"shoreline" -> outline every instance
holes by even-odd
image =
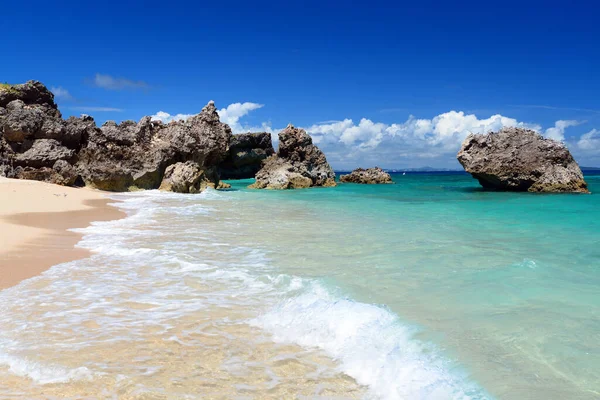
[[[106,193],[86,188],[72,188],[35,181],[0,178],[0,290],[16,285],[22,281],[38,275],[55,265],[87,257],[92,253],[88,250],[76,248],[83,235],[68,230],[74,228],[81,228],[89,226],[91,222],[113,220],[123,218],[125,213],[107,204],[112,200],[105,198]]]

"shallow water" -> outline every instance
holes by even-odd
[[[236,181],[232,191],[187,195],[146,192],[114,196],[130,216],[125,220],[95,224],[86,230],[81,246],[97,252],[90,259],[59,265],[42,275],[0,293],[0,398],[90,397],[95,398],[268,398],[509,399],[594,399],[600,394],[600,195],[543,195],[483,192],[466,174],[410,174],[393,176],[397,184],[381,186],[341,185],[337,188],[279,192],[246,190],[247,181]],[[600,176],[586,176],[592,190],[600,190]]]

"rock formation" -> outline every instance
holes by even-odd
[[[340,176],[340,181],[348,183],[369,184],[384,184],[393,183],[390,174],[377,167],[365,169],[358,168],[353,171],[349,174],[343,175]]]
[[[335,174],[322,151],[312,143],[312,139],[304,130],[296,128],[290,124],[279,135],[279,146],[278,153],[266,159],[261,170],[256,175],[256,181],[250,188],[267,189],[283,189],[304,188],[314,186],[335,186]]]
[[[16,178],[41,180],[64,185],[73,185],[78,181],[74,166],[77,159],[77,152],[81,146],[83,137],[72,129],[77,120],[73,118],[64,121],[55,103],[53,94],[42,84],[36,81],[30,81],[24,84],[14,85],[0,85],[0,175]]]
[[[586,183],[579,167],[564,144],[554,140],[544,138],[539,134],[533,131],[519,128],[504,128],[497,133],[479,134],[471,134],[465,139],[457,156],[458,160],[468,173],[477,179],[484,188],[498,190],[540,192],[588,192]]]
[[[262,167],[263,161],[274,153],[270,133],[263,132],[261,133],[249,133],[234,135],[231,140],[229,147],[229,152],[225,160],[219,166],[221,179],[242,179],[253,178]]]
[[[161,185],[167,167],[179,163],[192,163],[202,177],[188,186],[187,192],[211,186],[220,188],[217,167],[228,155],[231,131],[228,125],[221,123],[214,103],[210,102],[201,112],[185,121],[178,121],[168,124],[152,121],[150,117],[144,117],[139,122],[127,121],[117,124],[111,120],[98,129],[92,117],[85,116],[63,120],[54,101],[54,95],[40,82],[31,81],[21,85],[0,85],[0,175],[16,178],[41,180],[65,185],[84,184],[103,190],[116,191],[126,191],[133,188],[156,189]],[[174,168],[174,176],[179,177],[176,172],[181,168]],[[172,187],[180,188],[178,183]]]
[[[190,161],[202,169],[214,168],[227,154],[231,131],[227,125],[220,122],[214,103],[210,102],[199,114],[184,121],[175,121],[166,125],[158,121],[151,121],[151,117],[144,117],[139,122],[125,121],[120,124],[108,121],[91,137],[79,155],[78,170],[86,184],[100,189],[114,191],[124,191],[130,188],[149,189],[158,188],[161,184],[166,168],[174,163]]]

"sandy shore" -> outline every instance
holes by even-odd
[[[83,188],[69,188],[41,182],[0,178],[0,289],[14,285],[23,280],[34,276],[57,264],[88,256],[88,251],[73,247],[80,239],[82,235],[66,230],[70,228],[87,227],[91,221],[111,220],[120,218],[125,215],[115,208],[107,205],[108,201],[102,192]]]

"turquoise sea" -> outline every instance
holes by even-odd
[[[256,242],[272,251],[274,262],[286,273],[317,279],[344,298],[380,306],[417,331],[414,337],[433,344],[461,370],[495,397],[507,399],[571,399],[600,398],[600,174],[585,175],[593,195],[507,193],[482,191],[475,180],[465,173],[409,173],[393,175],[394,185],[341,185],[333,190],[319,189],[302,191],[250,193],[243,189],[246,182],[233,183],[240,192],[231,195],[253,199],[243,205],[252,213],[263,213],[265,220],[256,231]],[[285,304],[294,312],[304,315],[309,325],[312,317],[310,307]],[[382,336],[368,338],[369,346],[377,346],[377,340],[386,340],[385,332],[379,332]],[[376,368],[381,371],[390,366],[382,362]],[[353,318],[350,310],[339,319]],[[376,355],[385,360],[389,353]]]
[[[141,398],[352,398],[417,399],[600,399],[600,174],[586,174],[592,195],[485,192],[467,173],[394,173],[394,185],[341,184],[337,187],[289,191],[260,191],[246,189],[250,181],[231,181],[232,190],[191,195],[175,195],[152,191],[113,196],[129,218],[88,227],[81,245],[96,252],[90,259],[58,265],[43,275],[1,292],[0,301],[6,307],[0,318],[0,395],[20,393],[81,393],[101,387],[106,397]]]

